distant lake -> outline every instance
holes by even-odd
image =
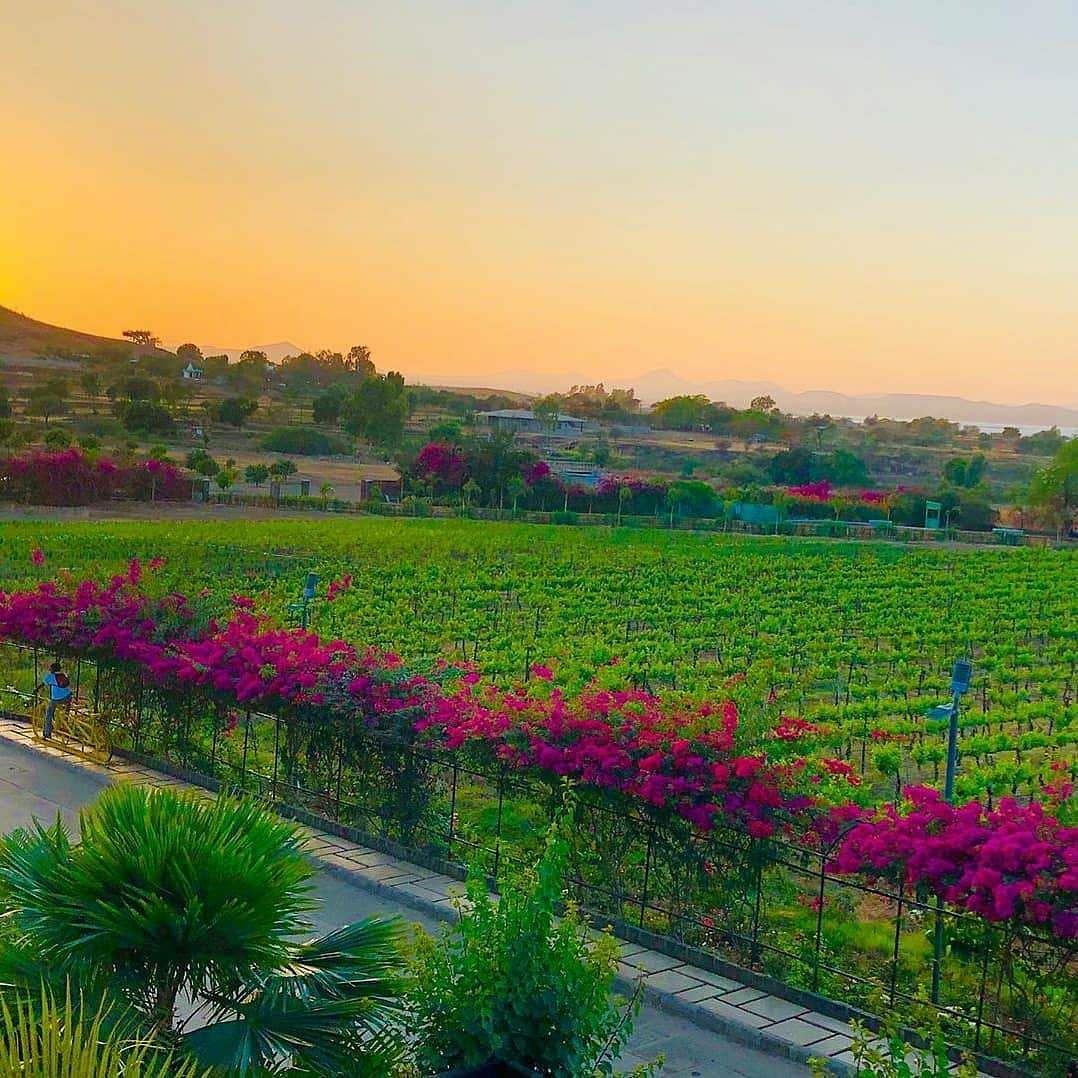
[[[1015,427],[1022,436],[1029,436],[1050,429],[1051,425],[1037,424],[1005,424],[974,421],[956,420],[960,425],[966,427],[975,427],[985,433],[994,434],[1002,432],[1005,426]],[[1066,438],[1073,438],[1078,437],[1078,427],[1069,427],[1059,426],[1060,434]],[[856,423],[862,423],[866,417],[850,417],[845,417]],[[910,420],[890,416],[881,418],[887,418],[897,422],[909,422]]]

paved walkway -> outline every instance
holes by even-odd
[[[807,1066],[783,1055],[829,1055],[841,1065],[849,1061],[850,1028],[845,1024],[740,983],[626,942],[620,971],[627,981],[643,980],[646,995],[622,1067],[628,1067],[662,1054],[667,1062],[663,1073],[674,1078],[693,1076],[725,1078],[791,1078],[808,1074]],[[322,832],[306,829],[310,837],[308,850],[321,868],[315,880],[320,909],[313,918],[322,931],[371,914],[400,914],[430,930],[453,915],[450,891],[461,888],[456,880]],[[178,780],[122,760],[104,768],[32,743],[26,725],[0,719],[0,834],[29,823],[33,817],[49,823],[59,814],[74,828],[79,808],[93,799],[105,784],[123,778],[159,786],[186,786]]]

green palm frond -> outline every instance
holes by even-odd
[[[400,975],[402,946],[405,930],[399,919],[368,918],[345,926],[296,946],[289,961],[276,970],[256,978],[257,986],[268,995],[284,995],[300,998],[351,998],[359,996],[375,999],[393,1000],[400,995],[404,984]]]
[[[290,1067],[296,1061],[308,1069],[326,1073],[341,1073],[359,1048],[362,1053],[365,1039],[380,1053],[403,1053],[399,1038],[390,1038],[388,1030],[379,1029],[366,1036],[354,1027],[368,1005],[364,999],[297,1000],[284,997],[260,996],[249,1002],[223,1004],[222,1011],[232,1011],[231,1019],[218,1012],[207,1025],[184,1034],[182,1040],[185,1048],[203,1064],[241,1074]]]
[[[12,1001],[0,1000],[0,1078],[126,1078],[192,1078],[205,1073],[195,1061],[177,1058],[173,1052],[138,1035],[131,1023],[116,1015],[106,1003],[92,1011],[81,1007],[68,990],[63,1003],[59,1003],[49,990],[41,990],[39,997],[22,996]]]
[[[94,805],[80,814],[81,843],[72,845],[61,824],[17,832],[0,845],[0,912],[8,915],[18,930],[34,940],[46,961],[74,974],[89,968],[104,969],[120,984],[167,1002],[181,987],[192,993],[245,982],[261,968],[276,968],[289,959],[293,937],[307,926],[310,870],[296,828],[252,802],[120,784],[106,790]]]

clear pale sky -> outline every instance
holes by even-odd
[[[944,392],[1009,401],[1078,402],[1078,7],[1073,3],[701,1],[258,0],[252,3],[1,0],[0,303],[45,320],[111,336],[137,325],[166,338],[240,347],[288,338],[309,349],[368,343],[378,364],[411,372],[477,374],[522,368],[590,372],[610,383],[661,366],[691,378],[770,378],[791,388]]]

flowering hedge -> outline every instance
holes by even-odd
[[[28,504],[64,506],[85,505],[119,496],[139,500],[190,500],[192,490],[190,480],[172,464],[154,459],[142,460],[135,463],[122,463],[108,457],[88,455],[77,448],[53,452],[37,451],[0,458],[0,499]]]
[[[1065,828],[1038,803],[1022,804],[1006,797],[991,811],[975,801],[957,807],[945,801],[938,790],[912,787],[906,791],[907,806],[900,812],[890,805],[879,816],[856,824],[844,837],[833,863],[835,870],[846,873],[860,872],[927,889],[954,905],[971,910],[994,922],[1020,920],[1050,927],[1056,935],[1069,939],[1078,938],[1078,828]]]
[[[869,810],[845,800],[829,805],[805,791],[838,790],[857,781],[845,760],[772,762],[765,753],[739,753],[735,741],[739,717],[734,703],[675,706],[642,691],[590,689],[572,699],[549,683],[550,670],[533,666],[536,682],[504,690],[481,683],[477,673],[438,665],[427,675],[415,674],[391,653],[321,639],[313,632],[275,627],[254,614],[252,600],[234,595],[227,615],[214,619],[180,593],[151,598],[142,588],[143,566],[133,561],[127,572],[102,585],[86,580],[45,581],[32,590],[0,593],[0,637],[60,652],[139,664],[159,686],[202,689],[227,703],[278,711],[291,720],[316,719],[396,734],[449,750],[474,746],[506,764],[553,778],[568,776],[585,786],[617,793],[684,818],[703,831],[726,821],[761,839],[780,833],[831,847],[833,870],[896,879],[993,920],[1044,925],[1061,938],[1078,938],[1078,828],[1065,827],[1041,805],[1004,800],[992,811],[975,802],[954,807],[932,790],[910,789],[902,809]],[[807,725],[785,717],[773,733],[775,746],[796,742]]]
[[[571,700],[557,688],[542,696],[520,685],[506,692],[491,685],[480,686],[475,675],[467,675],[461,688],[438,697],[432,710],[416,725],[422,732],[437,732],[442,743],[450,750],[477,741],[510,765],[574,779],[593,788],[617,790],[657,808],[669,808],[705,831],[714,827],[719,818],[745,825],[753,837],[768,837],[811,801],[784,788],[785,769],[770,766],[762,755],[738,755],[733,741],[738,723],[737,707],[729,701],[720,708],[705,703],[689,710],[666,707],[657,697],[640,691],[591,690]]]

